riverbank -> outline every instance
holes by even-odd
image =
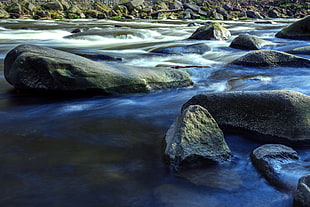
[[[158,1],[150,0],[135,0],[113,1],[92,1],[78,0],[74,1],[70,0],[52,0],[48,1],[38,0],[11,0],[0,3],[0,18],[5,19],[9,18],[30,19],[78,19],[83,18],[112,19],[204,19],[227,20],[262,19],[269,18],[302,18],[310,14],[310,7],[309,2],[303,1],[295,2],[289,2],[284,0],[274,1],[270,1],[266,0],[262,1],[245,0],[239,1],[220,0],[220,1],[211,0],[207,1],[175,0]]]

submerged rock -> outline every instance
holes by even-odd
[[[292,190],[296,187],[294,185],[292,186],[284,180],[281,179],[281,169],[289,165],[293,165],[299,158],[296,151],[293,149],[284,145],[278,144],[265,144],[255,149],[251,154],[251,159],[253,164],[260,173],[272,184],[278,187],[287,189],[288,190]]]
[[[222,26],[217,22],[209,22],[204,26],[200,27],[193,33],[189,39],[206,40],[226,40],[230,38],[231,36],[230,31],[225,28]]]
[[[310,207],[310,174],[304,176],[299,179],[298,184],[297,190],[295,194],[294,201],[294,207]]]
[[[7,55],[4,62],[4,74],[7,81],[17,89],[32,90],[36,90],[68,92],[90,92],[98,94],[113,94],[130,93],[147,92],[151,90],[173,87],[178,87],[187,86],[192,84],[188,73],[183,71],[163,68],[149,68],[129,66],[118,63],[109,64],[101,62],[95,62],[77,55],[45,47],[30,45],[20,45],[10,51]]]
[[[263,40],[255,36],[244,34],[242,34],[237,37],[231,42],[230,47],[238,49],[247,50],[257,50],[264,46],[269,41]]]
[[[310,46],[303,46],[305,47],[301,47],[295,48],[291,50],[287,51],[287,53],[294,54],[299,54],[310,55]]]
[[[222,93],[218,93],[202,94],[194,96],[188,102],[183,105],[183,110],[187,108],[190,105],[200,105],[208,110],[220,126],[226,126],[230,128],[238,129],[267,136],[269,140],[280,142],[305,143],[310,143],[310,96],[294,91],[278,90],[273,91],[238,91]]]
[[[171,166],[177,169],[180,167],[191,166],[196,166],[205,163],[210,163],[226,161],[231,157],[231,152],[224,139],[224,136],[222,132],[215,121],[206,109],[198,105],[194,105],[184,109],[180,116],[179,115],[167,132],[165,139],[166,148],[165,149],[165,155]]]
[[[310,38],[310,16],[308,16],[284,28],[276,34],[276,37],[280,38],[295,39],[302,39],[309,40]]]
[[[206,44],[201,43],[197,44],[181,46],[176,46],[161,48],[153,50],[150,52],[158,53],[175,54],[184,54],[193,53],[202,54],[206,52],[211,50],[211,48]]]
[[[278,51],[270,50],[257,50],[259,51],[254,51],[250,52],[243,56],[231,62],[230,64],[240,65],[244,66],[253,67],[273,67],[277,66],[290,67],[310,67],[310,60],[306,59],[287,53]]]

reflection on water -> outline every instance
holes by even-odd
[[[276,68],[257,69],[225,65],[234,59],[247,52],[229,48],[230,41],[193,41],[193,43],[207,43],[213,50],[204,54],[170,55],[169,56],[149,53],[152,49],[180,44],[185,45],[192,43],[186,39],[198,27],[187,27],[188,21],[159,21],[123,22],[103,20],[63,20],[43,21],[21,20],[0,20],[0,117],[0,187],[2,191],[0,198],[0,206],[11,207],[29,207],[128,206],[173,207],[191,206],[248,207],[258,206],[287,207],[292,205],[292,195],[288,192],[281,192],[269,185],[254,169],[249,158],[251,151],[262,144],[238,135],[227,134],[226,139],[234,155],[231,162],[221,165],[186,171],[181,173],[171,172],[161,159],[162,141],[168,128],[179,113],[182,105],[194,95],[205,92],[236,90],[289,89],[310,94],[309,73],[308,69]],[[122,58],[125,64],[140,66],[173,65],[183,66],[194,65],[207,67],[191,68],[187,69],[196,84],[192,87],[157,91],[149,94],[139,94],[108,97],[54,97],[30,95],[14,91],[3,78],[3,59],[9,50],[21,43],[37,44],[69,51],[78,51],[111,55]],[[234,36],[247,32],[273,42],[271,48],[283,51],[292,47],[291,41],[274,38],[274,34],[288,22],[282,20],[271,24],[256,24],[250,21],[240,22],[223,22],[225,26],[231,30]],[[92,29],[117,31],[126,30],[131,34],[120,37],[107,36],[103,34],[71,39],[63,38],[76,28],[83,30]],[[298,149],[300,155],[305,162],[310,162],[308,148]],[[293,40],[294,47],[308,45],[310,42]]]

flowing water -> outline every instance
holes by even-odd
[[[98,206],[199,207],[253,207],[258,206],[287,207],[292,205],[292,193],[272,187],[253,167],[249,158],[251,151],[262,144],[250,139],[251,135],[246,136],[226,134],[225,138],[234,155],[232,161],[224,164],[178,173],[169,170],[161,158],[162,141],[168,128],[179,113],[182,105],[194,95],[206,92],[220,92],[236,90],[260,90],[283,89],[295,90],[310,95],[310,68],[250,68],[239,66],[228,66],[227,63],[247,53],[228,47],[231,41],[200,41],[186,40],[198,26],[188,27],[189,21],[147,21],[125,22],[106,20],[62,20],[44,21],[22,20],[0,20],[0,158],[0,207],[73,207]],[[101,96],[82,98],[37,96],[15,92],[12,86],[6,82],[3,73],[3,61],[7,52],[16,46],[24,43],[35,44],[69,51],[111,55],[123,59],[123,63],[136,66],[176,65],[181,66],[207,66],[200,68],[187,68],[195,83],[192,87],[155,91],[148,94],[137,94],[107,97]],[[221,23],[229,29],[234,37],[242,33],[248,33],[272,42],[263,48],[285,51],[300,46],[310,45],[309,41],[288,40],[275,38],[275,33],[294,20],[275,20],[273,24],[265,23],[259,24],[252,21],[226,21]],[[195,44],[193,43],[207,43],[213,50],[202,54],[161,55],[148,52],[154,49],[167,46]],[[310,163],[310,154],[308,148],[295,148],[305,163]],[[77,35],[67,38],[75,28],[92,31],[86,36]],[[304,172],[297,171],[286,178],[294,183]],[[198,19],[195,23],[204,23]]]

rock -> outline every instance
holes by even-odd
[[[218,23],[216,22],[209,22],[204,26],[200,27],[193,33],[189,39],[206,40],[226,40],[230,38],[231,36],[230,31],[225,28]]]
[[[310,16],[308,16],[286,27],[279,31],[276,35],[276,37],[280,38],[295,39],[300,39],[309,40],[310,38]]]
[[[287,53],[294,54],[299,54],[310,55],[310,46],[303,46],[305,47],[301,47],[295,48],[291,50],[287,51]]]
[[[231,42],[230,47],[238,49],[247,50],[256,50],[260,49],[263,45],[267,43],[268,41],[263,40],[255,36],[243,34],[242,34],[237,37]]]
[[[166,133],[165,142],[165,156],[172,167],[176,169],[201,165],[203,164],[221,162],[228,160],[231,156],[231,152],[224,139],[224,136],[222,132],[215,121],[206,109],[198,105],[193,105],[183,110],[183,112],[179,115]]]
[[[67,10],[67,14],[68,18],[73,19],[80,18],[84,18],[86,17],[84,13],[82,11],[77,5],[74,5]]]
[[[131,12],[136,8],[143,5],[144,1],[145,0],[130,0],[123,3],[123,6],[124,4],[127,8],[129,12]]]
[[[64,9],[63,5],[61,4],[59,0],[53,0],[48,2],[47,2],[41,6],[45,9],[48,10],[50,10],[63,11]]]
[[[246,13],[247,17],[252,18],[259,19],[263,19],[262,15],[258,12],[250,10],[247,10]]]
[[[18,18],[22,15],[23,11],[22,13],[22,8],[20,4],[18,3],[14,3],[12,4],[7,7],[6,6],[6,11],[9,13],[11,18]]]
[[[0,18],[9,18],[10,16],[10,14],[6,11],[4,9],[0,8]]]
[[[280,16],[279,12],[275,9],[270,9],[272,10],[269,10],[267,14],[269,16],[267,17],[274,18],[279,18]]]
[[[281,170],[285,166],[290,165],[296,162],[299,158],[296,151],[291,148],[284,145],[278,144],[265,144],[255,149],[251,154],[251,159],[253,164],[260,173],[272,184],[278,187],[288,189],[286,190],[291,190],[296,186],[291,186],[283,180],[281,178]]]
[[[203,54],[206,52],[211,50],[211,49],[208,45],[203,43],[199,43],[199,44],[188,45],[182,46],[176,46],[161,48],[150,51],[156,53],[174,54],[185,54],[192,53]]]
[[[132,93],[147,92],[152,90],[165,88],[187,86],[192,84],[188,73],[183,71],[163,68],[142,68],[124,65],[119,63],[108,64],[101,62],[95,62],[77,55],[49,48],[32,45],[20,45],[9,52],[6,56],[4,63],[4,73],[6,80],[16,88],[23,90],[54,92],[70,92],[79,93],[81,92],[99,94],[113,94]]]
[[[304,176],[299,179],[298,184],[297,191],[295,192],[294,201],[294,207],[310,207],[310,174]]]
[[[90,29],[86,31],[82,31],[82,32],[69,35],[64,37],[66,39],[87,39],[87,37],[96,36],[109,37],[118,38],[123,36],[127,37],[126,36],[130,35],[143,38],[143,34],[138,31],[133,30],[129,28],[120,28],[116,30],[117,29],[106,29],[97,28],[93,29]]]
[[[278,51],[270,50],[256,50],[258,51],[254,51],[250,52],[243,56],[231,62],[230,64],[240,65],[250,67],[273,67],[277,66],[290,67],[310,67],[310,60],[306,59],[287,53]]]
[[[238,91],[222,93],[214,93],[197,95],[191,98],[188,102],[183,105],[183,110],[190,105],[200,105],[208,110],[220,126],[251,132],[252,135],[259,134],[261,139],[266,138],[278,143],[288,142],[297,144],[300,143],[310,143],[310,96],[294,91],[278,90],[273,91]]]
[[[188,3],[184,3],[184,5],[183,5],[185,9],[190,9],[195,12],[199,12],[200,11],[200,7],[194,4]]]
[[[100,54],[88,53],[72,52],[73,53],[80,56],[96,61],[122,61],[122,59],[120,58],[113,57],[108,55]]]

